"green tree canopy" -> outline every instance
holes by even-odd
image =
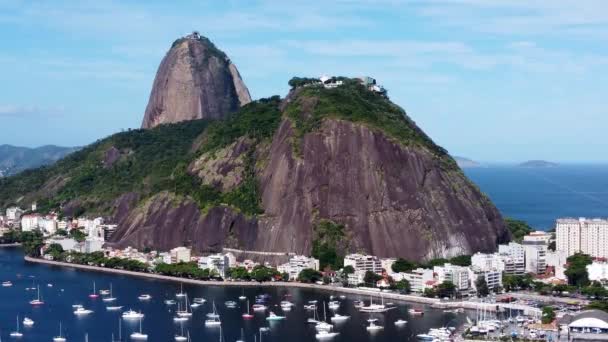
[[[401,293],[409,294],[411,291],[411,287],[410,283],[407,279],[403,279],[396,282],[395,281],[394,287]]]
[[[513,241],[517,242],[521,242],[526,234],[527,235],[533,231],[532,227],[528,225],[525,221],[508,218],[505,218],[505,222],[507,226],[513,237]]]
[[[485,277],[481,276],[480,276],[476,279],[475,283],[477,294],[480,297],[485,297],[489,295],[489,290]]]
[[[321,273],[320,272],[313,269],[308,268],[301,271],[298,276],[298,280],[301,282],[306,283],[314,283],[323,279],[323,277]]]
[[[591,257],[587,254],[577,253],[567,258],[567,267],[564,273],[567,276],[569,284],[579,287],[583,287],[589,285],[588,273],[586,267],[588,265],[592,263]]]
[[[437,295],[441,298],[446,297],[453,297],[456,293],[456,287],[452,282],[448,281],[444,281],[444,282],[438,285],[436,289],[436,291]]]
[[[406,260],[402,258],[398,258],[392,265],[392,271],[397,273],[404,272],[410,272],[418,266],[413,262]]]

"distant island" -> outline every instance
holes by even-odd
[[[541,160],[530,160],[525,162],[518,164],[519,167],[538,168],[556,167],[560,165],[559,164],[552,162]]]
[[[472,160],[468,158],[457,156],[453,156],[453,157],[460,168],[472,168],[479,167],[483,166],[479,162]]]

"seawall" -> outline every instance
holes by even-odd
[[[322,285],[293,282],[264,282],[264,283],[241,281],[218,281],[210,280],[206,281],[155,274],[92,266],[68,263],[36,258],[25,256],[24,259],[28,262],[57,266],[74,268],[94,272],[103,272],[166,281],[205,286],[222,286],[245,287],[270,287],[297,288],[310,289],[335,293],[341,293],[368,296],[373,295],[378,297],[381,292],[353,288],[349,288],[326,285]],[[429,298],[417,296],[383,292],[382,296],[386,299],[432,305],[437,303],[441,300],[434,298]]]

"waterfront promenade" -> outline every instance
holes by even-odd
[[[147,273],[100,267],[47,260],[25,256],[25,261],[55,266],[69,267],[87,271],[111,273],[167,281],[206,286],[256,287],[270,287],[297,288],[310,289],[329,292],[357,295],[362,296],[364,300],[368,296],[381,296],[385,299],[428,305],[437,308],[448,309],[461,308],[469,310],[483,309],[487,311],[496,311],[499,307],[503,310],[513,309],[514,310],[520,310],[527,314],[531,315],[540,313],[540,309],[518,304],[494,303],[485,303],[465,300],[461,301],[445,302],[435,298],[430,298],[414,295],[408,295],[389,292],[383,292],[357,288],[351,288],[329,285],[323,285],[294,282],[273,281],[260,283],[253,281],[229,281],[207,280],[200,280],[168,276],[152,273]]]

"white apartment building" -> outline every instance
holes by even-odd
[[[566,268],[567,259],[568,255],[565,251],[556,251],[554,252],[548,251],[545,258],[547,266],[553,267],[555,271],[555,278],[566,280],[567,278],[564,273]]]
[[[319,270],[319,260],[314,258],[310,258],[303,255],[297,255],[291,257],[288,262],[278,267],[279,272],[284,272],[289,274],[289,279],[294,280],[298,277],[301,271],[305,269],[310,269]]]
[[[24,211],[21,208],[17,207],[10,207],[6,209],[6,217],[7,221],[18,221],[21,217]]]
[[[396,261],[398,259],[394,258],[382,258],[381,260],[380,258],[381,268],[384,269],[388,274],[392,273],[392,266]]]
[[[546,256],[548,249],[546,244],[542,241],[523,241],[523,244],[525,252],[525,271],[528,273],[540,274],[544,274],[546,270]]]
[[[25,232],[32,231],[38,229],[39,225],[39,220],[41,219],[40,215],[36,214],[27,214],[22,216],[21,217],[21,230]]]
[[[352,266],[355,271],[370,271],[378,274],[382,273],[382,266],[381,262],[378,257],[369,255],[355,254],[350,254],[345,256],[344,261],[344,266]]]
[[[495,290],[502,287],[502,272],[495,269],[493,270],[483,270],[477,267],[473,266],[469,270],[469,277],[471,282],[471,286],[473,290],[477,290],[475,283],[480,277],[484,278],[489,290]]]
[[[523,275],[525,272],[525,251],[523,245],[513,242],[503,245],[499,245],[499,249],[498,252],[502,259],[504,264],[504,268],[503,273],[510,275]]]
[[[200,258],[198,264],[199,264],[199,268],[204,269],[208,269],[212,271],[216,271],[224,279],[228,270],[230,266],[230,257],[226,254],[214,254],[207,256]]]
[[[446,281],[450,281],[454,284],[458,291],[464,291],[469,290],[470,286],[469,277],[469,268],[465,267],[448,264],[447,263],[442,266],[434,266],[433,272],[437,275],[437,279],[440,284]]]
[[[435,279],[434,278],[433,270],[429,269],[417,268],[408,273],[397,273],[393,275],[394,280],[406,279],[410,283],[411,291],[417,293],[422,293],[427,288],[431,286],[426,283],[431,282]]]
[[[568,256],[581,252],[595,257],[608,258],[608,220],[602,219],[591,219],[581,218],[577,219],[569,218],[564,218],[556,220],[556,250],[566,252]]]
[[[608,279],[608,263],[604,262],[594,262],[591,264],[586,266],[590,281],[600,281],[598,282],[607,281]]]
[[[190,262],[191,258],[191,249],[183,246],[179,246],[181,247],[177,247],[170,250],[171,260],[172,258],[172,263],[186,262]]]
[[[478,252],[474,254],[471,258],[471,267],[475,267],[483,271],[497,270],[501,272],[505,270],[505,261],[503,257],[498,253],[488,254]]]
[[[49,235],[54,235],[57,230],[57,224],[56,217],[54,216],[47,216],[49,217],[44,217],[39,219],[38,222],[38,228],[46,234]]]

